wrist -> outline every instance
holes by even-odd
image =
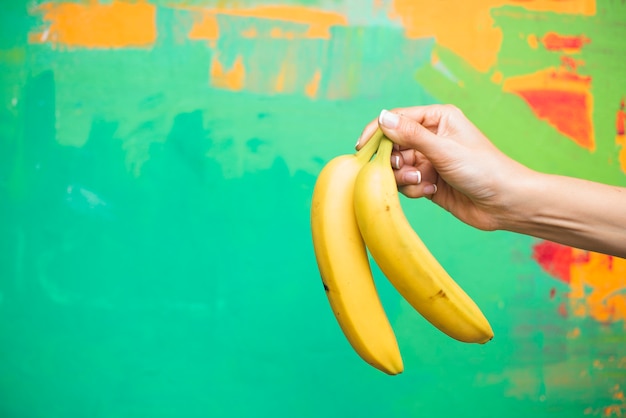
[[[544,191],[542,190],[546,182],[546,174],[540,173],[523,166],[518,166],[518,170],[509,174],[508,178],[504,181],[500,191],[501,198],[499,204],[499,210],[495,211],[494,215],[496,227],[495,229],[521,233],[525,233],[537,221],[536,217],[540,215],[540,209],[542,204],[539,197]]]

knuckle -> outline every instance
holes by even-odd
[[[410,137],[414,137],[420,134],[421,130],[424,129],[419,123],[412,121],[405,121],[404,125],[402,130]]]
[[[458,107],[452,104],[447,104],[443,106],[445,106],[446,110],[449,114],[454,115],[460,116],[463,115],[463,114],[462,110]]]

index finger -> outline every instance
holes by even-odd
[[[362,132],[360,136],[357,141],[356,146],[355,145],[356,150],[360,150],[368,141],[372,136],[378,127],[378,123],[377,119],[374,119],[368,123]]]
[[[435,105],[429,105],[394,108],[391,112],[403,115],[417,122],[433,133],[437,133],[437,129],[442,118],[445,113],[450,111],[449,105],[433,104]],[[378,118],[377,118],[370,121],[363,130],[357,142],[356,147],[357,151],[364,146],[378,127]]]

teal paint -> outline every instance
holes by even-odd
[[[407,371],[394,379],[366,366],[351,350],[331,315],[315,265],[310,240],[308,212],[314,179],[324,163],[337,154],[350,152],[363,126],[383,107],[438,102],[458,102],[507,152],[534,166],[570,173],[573,166],[594,177],[623,183],[623,176],[601,156],[590,156],[544,125],[535,122],[520,102],[500,93],[485,75],[474,73],[430,39],[408,41],[394,25],[335,28],[331,41],[242,40],[227,32],[216,46],[227,64],[235,47],[250,54],[249,64],[267,73],[251,79],[251,91],[229,92],[209,86],[209,70],[214,51],[200,41],[178,40],[174,29],[182,27],[186,19],[160,3],[158,44],[151,50],[65,50],[27,43],[27,33],[39,23],[22,7],[11,8],[2,31],[2,123],[0,131],[0,251],[0,415],[8,417],[153,417],[486,416],[578,417],[602,414],[602,407],[616,403],[610,388],[624,381],[624,341],[622,323],[602,327],[592,320],[558,316],[559,299],[550,300],[550,289],[568,290],[532,262],[533,239],[502,232],[486,233],[470,229],[427,201],[403,201],[409,218],[432,251],[478,302],[494,325],[496,339],[483,347],[458,344],[437,332],[405,304],[375,269],[382,297],[399,337]],[[293,91],[283,95],[269,91],[280,58],[287,56],[304,65],[292,81]],[[327,60],[318,98],[310,101],[299,88],[309,79],[308,54]],[[433,47],[453,73],[467,82],[468,90],[460,90],[428,66]],[[488,107],[475,106],[475,92],[498,98]],[[566,336],[575,325],[584,333],[578,340]],[[581,164],[553,162],[565,153]],[[509,116],[513,113],[523,116],[518,125]],[[561,377],[565,383],[555,385],[550,379]]]

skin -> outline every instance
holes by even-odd
[[[451,105],[432,105],[395,109],[390,112],[383,110],[380,116],[365,127],[355,148],[360,149],[378,127],[395,143],[391,161],[399,191],[408,197],[414,198],[427,197],[465,223],[484,231],[505,230],[528,235],[583,249],[626,258],[626,189],[576,178],[541,173],[530,169],[513,160],[497,149],[485,135],[465,117],[461,110]]]

